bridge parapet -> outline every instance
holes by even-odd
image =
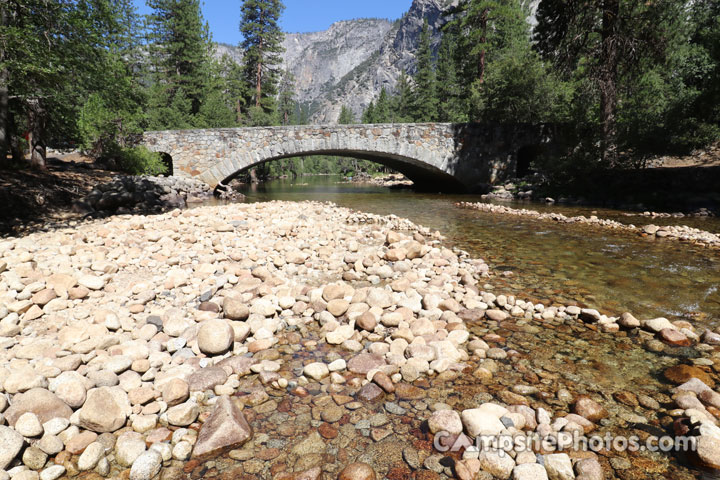
[[[388,166],[403,173],[419,185],[439,190],[473,189],[479,184],[491,184],[514,175],[517,152],[523,146],[538,144],[544,142],[542,126],[485,126],[477,124],[424,123],[420,124],[333,125],[270,127],[145,132],[143,142],[150,150],[167,154],[172,158],[173,175],[198,178],[212,186],[225,182],[242,171],[270,160],[320,154],[351,157],[371,160]]]

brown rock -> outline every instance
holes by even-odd
[[[694,366],[682,364],[667,368],[663,373],[663,376],[669,381],[678,385],[686,382],[692,378],[696,378],[700,380],[710,387],[712,388],[715,383],[707,372],[698,366]]]
[[[189,398],[189,385],[182,379],[175,378],[167,382],[162,391],[162,399],[170,406],[174,406],[183,402]]]
[[[212,389],[217,385],[224,384],[227,380],[228,376],[226,371],[220,367],[207,367],[197,371],[189,376],[187,379],[187,383],[189,387],[190,391],[203,391]]]
[[[327,311],[331,313],[333,316],[338,317],[342,316],[349,308],[349,302],[343,299],[333,299],[328,302],[326,307]]]
[[[54,418],[69,418],[72,414],[72,410],[69,406],[53,393],[45,389],[39,388],[33,388],[24,393],[15,395],[12,404],[4,413],[9,425],[13,426],[19,417],[25,413],[31,412],[37,415],[42,424]]]
[[[214,410],[202,426],[198,434],[197,441],[192,454],[193,458],[204,458],[242,445],[252,437],[252,430],[241,411],[228,396],[222,396],[218,401]]]
[[[395,387],[392,381],[388,375],[381,371],[377,371],[373,376],[372,381],[382,388],[386,393],[395,393]]]
[[[377,324],[377,320],[375,317],[375,315],[368,311],[366,311],[356,319],[356,327],[360,328],[360,329],[372,332],[375,328]]]
[[[349,371],[353,373],[357,373],[365,376],[370,370],[378,368],[386,364],[385,359],[379,355],[367,353],[362,353],[357,355],[348,361],[347,366]]]
[[[77,300],[86,298],[89,294],[89,289],[83,286],[77,286],[79,287],[70,288],[68,291],[68,295],[71,300]]]
[[[376,480],[376,475],[372,467],[364,463],[352,463],[343,469],[338,476],[338,480]]]
[[[418,400],[423,398],[427,395],[424,390],[418,387],[405,383],[398,383],[395,387],[395,393],[398,398],[404,400]]]
[[[201,311],[207,311],[215,313],[219,313],[220,309],[219,305],[215,303],[211,302],[203,302],[199,305],[198,309]]]
[[[633,407],[638,406],[639,404],[638,400],[636,395],[631,392],[625,391],[618,391],[613,394],[613,398],[617,401],[626,405]]]
[[[608,412],[598,403],[586,396],[579,396],[576,400],[573,406],[573,412],[593,422],[596,422],[608,416]]]
[[[229,319],[234,320],[244,320],[248,318],[249,314],[249,307],[245,303],[240,300],[230,297],[226,297],[223,302],[223,306],[224,316]]]
[[[46,304],[57,297],[56,292],[52,289],[45,289],[38,292],[33,295],[31,300],[34,304],[42,306],[46,305]]]
[[[332,439],[336,438],[338,434],[338,429],[328,423],[322,423],[318,428],[318,432],[323,438],[328,439]]]
[[[374,402],[379,400],[383,395],[383,391],[374,383],[368,383],[363,386],[357,394],[357,398],[365,402]]]
[[[686,347],[691,345],[691,341],[682,333],[675,329],[667,328],[662,330],[658,333],[658,337],[664,342],[670,345],[677,346],[682,346]]]
[[[99,437],[96,433],[89,431],[82,431],[82,432],[74,436],[67,442],[66,446],[66,450],[74,455],[82,453],[87,446],[95,441]]]

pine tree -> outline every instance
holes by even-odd
[[[250,113],[260,120],[261,114],[270,115],[275,111],[274,97],[277,93],[278,77],[278,69],[282,61],[281,55],[283,51],[282,43],[284,36],[278,22],[284,6],[280,0],[244,0],[241,9],[240,31],[244,37],[241,46],[244,52],[244,78],[250,87],[251,97],[247,103],[253,105],[257,111]]]
[[[199,0],[148,0],[148,5],[155,11],[149,16],[151,51],[154,62],[153,71],[154,83],[151,93],[150,106],[153,111],[153,128],[178,128],[196,124],[193,117],[198,114],[208,92],[208,80],[211,74],[211,43],[208,25],[203,19]]]
[[[280,123],[283,125],[291,125],[291,118],[295,111],[296,107],[296,102],[294,98],[294,77],[291,72],[285,71],[281,82],[280,83],[280,91],[278,99],[278,111],[280,118]]]
[[[430,29],[426,18],[422,28],[417,54],[417,72],[415,76],[415,86],[413,94],[412,111],[413,120],[421,122],[431,122],[437,120],[438,110],[438,101],[436,89],[436,80],[431,48]]]
[[[441,122],[466,122],[468,118],[464,107],[461,95],[462,87],[459,82],[458,71],[458,64],[456,60],[456,51],[457,47],[456,34],[453,30],[449,29],[443,34],[438,54],[436,71],[438,99],[438,116],[437,120]]]
[[[578,109],[585,118],[598,118],[600,137],[600,159],[605,166],[611,167],[620,165],[619,153],[622,137],[629,138],[630,143],[634,143],[633,136],[623,127],[622,100],[628,98],[630,106],[640,93],[636,87],[645,83],[645,87],[657,88],[669,79],[663,79],[676,34],[681,29],[687,15],[684,2],[665,1],[649,2],[622,2],[618,0],[604,0],[600,2],[585,0],[543,0],[538,7],[536,35],[537,47],[545,59],[550,60],[566,79],[573,80],[582,90],[575,95],[583,95]],[[593,131],[593,125],[589,125],[588,131]],[[656,76],[651,81],[649,75]]]
[[[391,101],[388,95],[387,90],[383,87],[381,90],[380,94],[374,107],[374,123],[392,123],[392,118],[393,113],[391,110]]]
[[[352,110],[345,105],[343,105],[340,113],[338,119],[338,124],[351,124],[355,123],[355,119]]]
[[[413,122],[412,110],[413,92],[408,77],[404,70],[402,70],[396,85],[396,93],[393,99],[393,110],[395,113],[395,120],[399,123]]]
[[[363,113],[361,122],[364,124],[372,124],[376,123],[375,108],[374,102],[372,100]]]

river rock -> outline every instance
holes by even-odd
[[[463,429],[463,424],[459,414],[455,411],[451,410],[438,410],[431,415],[428,420],[428,425],[430,432],[434,434],[438,432],[446,432],[452,434],[460,434]]]
[[[370,465],[358,462],[347,465],[339,474],[337,478],[339,480],[376,480],[376,476],[375,472]]]
[[[355,356],[347,362],[347,367],[350,372],[365,375],[370,371],[374,369],[377,369],[386,364],[385,359],[379,355],[367,353],[362,353]]]
[[[105,432],[112,432],[124,426],[131,409],[127,393],[119,387],[101,387],[92,389],[88,392],[86,402],[79,411],[79,425],[89,430],[100,433]]]
[[[31,412],[27,412],[20,416],[15,423],[14,427],[16,431],[25,437],[36,437],[42,435],[43,431],[43,428],[37,416]]]
[[[195,372],[187,378],[187,383],[190,391],[204,391],[213,389],[215,386],[224,384],[227,380],[228,376],[226,371],[221,367],[206,367]]]
[[[12,461],[19,453],[24,443],[24,439],[18,432],[6,426],[0,425],[0,444],[3,448],[0,448],[0,470],[5,470]]]
[[[135,461],[146,449],[145,441],[141,433],[134,432],[123,432],[118,438],[114,446],[115,450],[116,461],[122,466],[127,467],[132,466]]]
[[[241,321],[247,319],[250,313],[249,308],[246,303],[238,299],[231,297],[225,297],[223,304],[223,309],[224,315],[227,319]]]
[[[513,480],[548,480],[548,476],[546,470],[542,465],[535,463],[530,463],[526,464],[518,465],[513,469],[512,476]]]
[[[94,442],[89,445],[86,448],[80,456],[78,460],[78,469],[81,471],[85,471],[90,470],[96,467],[101,458],[103,458],[105,451],[105,446],[99,442]]]
[[[18,418],[23,414],[27,412],[31,412],[37,415],[41,423],[45,423],[55,418],[62,418],[69,419],[73,412],[70,407],[54,394],[48,390],[41,388],[34,388],[24,393],[15,395],[12,405],[4,413],[6,419],[10,425],[14,425]]]
[[[167,419],[169,424],[175,426],[182,426],[180,427],[188,426],[196,420],[199,414],[199,408],[196,402],[192,398],[191,400],[169,408],[167,412]]]
[[[608,416],[608,412],[599,404],[587,396],[579,396],[576,400],[573,406],[573,412],[593,422],[596,422]]]
[[[499,435],[505,427],[498,416],[486,410],[480,408],[464,410],[461,414],[461,420],[469,436],[474,437],[481,435]]]
[[[482,449],[479,455],[480,468],[483,470],[500,479],[505,480],[509,479],[515,466],[515,462],[509,454],[505,452],[499,452],[494,450]]]
[[[183,380],[175,377],[166,383],[162,391],[162,397],[169,407],[177,405],[185,401],[189,398],[189,391],[190,391],[188,383]]]
[[[544,465],[550,480],[574,480],[575,476],[572,463],[570,457],[566,454],[563,453],[559,454],[550,454],[544,456]]]
[[[661,330],[658,334],[659,338],[666,343],[675,346],[682,346],[686,347],[690,346],[692,342],[688,338],[688,337],[676,329],[666,328]]]
[[[211,319],[202,323],[198,331],[197,338],[199,349],[204,353],[210,355],[219,355],[229,350],[233,343],[234,339],[234,331],[230,324],[226,321],[221,319]]]
[[[710,387],[714,386],[715,383],[707,372],[698,366],[680,364],[668,368],[663,371],[663,376],[669,381],[678,385],[687,382],[693,378],[695,378],[701,381],[706,385]]]
[[[163,459],[161,454],[156,450],[150,449],[138,457],[132,465],[129,476],[130,480],[150,480],[158,474],[162,466]]]
[[[78,279],[78,283],[82,286],[87,288],[91,290],[101,290],[105,285],[105,281],[100,277],[95,276],[91,275],[83,275]]]
[[[222,396],[218,401],[213,412],[203,424],[198,434],[197,441],[193,453],[193,458],[201,458],[240,446],[249,440],[253,433],[243,414],[228,396]]]
[[[330,372],[328,367],[325,363],[319,362],[314,362],[305,366],[303,370],[304,375],[318,381],[325,377],[329,375]]]

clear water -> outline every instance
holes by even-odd
[[[683,318],[700,324],[714,326],[720,325],[720,251],[702,248],[667,239],[650,240],[601,228],[581,225],[563,225],[516,216],[505,216],[458,208],[455,203],[461,201],[481,201],[476,196],[416,193],[410,190],[397,190],[366,184],[344,183],[342,177],[314,176],[274,181],[259,185],[249,185],[240,190],[250,202],[277,200],[296,201],[329,201],[348,208],[384,215],[393,214],[441,232],[452,244],[486,261],[497,271],[513,271],[513,276],[497,276],[492,283],[505,291],[544,302],[578,303],[611,314],[631,311],[639,318],[667,317],[671,319]],[[513,207],[558,212],[568,215],[596,215],[638,225],[651,223],[686,225],[720,233],[720,220],[716,218],[683,218],[653,219],[628,215],[623,211],[517,202],[508,204]]]

